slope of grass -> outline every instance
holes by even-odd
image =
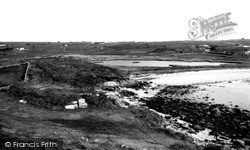
[[[56,83],[67,84],[72,86],[81,88],[88,87],[93,87],[100,83],[102,83],[106,81],[111,81],[115,80],[117,81],[124,80],[125,78],[124,73],[116,69],[103,66],[91,63],[86,61],[74,59],[72,58],[46,58],[44,59],[35,60],[35,61],[31,63],[31,68],[28,75],[30,80],[37,80],[40,82],[45,82]]]

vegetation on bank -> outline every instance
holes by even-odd
[[[12,96],[18,100],[25,100],[29,104],[39,107],[56,110],[63,110],[66,105],[81,98],[85,98],[87,103],[90,107],[94,107],[111,108],[115,107],[115,100],[109,98],[103,93],[96,93],[95,89],[98,85],[103,83],[107,81],[118,81],[126,79],[124,73],[116,69],[94,64],[89,62],[75,59],[71,58],[47,58],[43,59],[33,60],[31,63],[31,68],[29,69],[28,76],[29,80],[28,83],[14,84],[8,92],[8,94]],[[41,89],[31,86],[40,84],[43,85],[43,83],[50,86],[47,88]],[[68,85],[71,86],[71,89],[63,88],[63,87]],[[54,87],[53,85],[59,85],[63,89]],[[82,95],[80,96],[80,92]]]
[[[78,98],[80,97],[73,93],[66,93],[61,91],[57,89],[52,89],[40,90],[29,87],[26,87],[21,84],[16,84],[15,86],[14,84],[8,92],[8,94],[12,96],[16,99],[19,100],[25,100],[27,103],[37,107],[41,107],[49,109],[57,110],[61,110],[64,109],[65,105],[66,105],[71,102],[80,99]]]
[[[114,108],[116,107],[116,103],[114,99],[109,98],[103,93],[93,93],[80,96],[76,93],[72,91],[64,91],[57,89],[52,89],[40,90],[24,86],[21,84],[17,84],[12,86],[8,93],[12,97],[17,100],[25,100],[27,103],[37,107],[40,107],[53,110],[64,110],[65,106],[72,102],[72,101],[76,101],[81,98],[85,98],[86,102],[87,102],[89,107],[108,108],[106,109]]]
[[[66,84],[79,88],[89,87],[93,87],[100,83],[102,83],[108,81],[112,81],[116,80],[120,81],[125,79],[125,74],[122,72],[116,69],[95,64],[91,63],[87,61],[74,59],[75,58],[58,58],[54,57],[56,58],[48,58],[36,60],[31,64],[32,66],[30,70],[28,75],[29,79],[33,80],[37,80],[40,82],[49,82],[53,84],[56,83],[62,84]]]
[[[90,107],[104,108],[111,109],[117,107],[116,102],[116,100],[111,98],[107,97],[108,96],[104,94],[106,93],[99,92],[101,93],[90,95],[83,95],[83,96],[86,100],[86,101]]]

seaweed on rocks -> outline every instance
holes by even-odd
[[[165,114],[169,114],[174,117],[178,117],[183,120],[192,124],[190,127],[197,131],[202,130],[205,128],[208,128],[212,130],[211,134],[212,134],[216,137],[220,135],[228,137],[232,139],[250,139],[250,114],[247,110],[242,110],[236,107],[234,108],[230,108],[224,105],[220,104],[214,104],[197,102],[191,99],[184,100],[177,97],[163,96],[169,94],[174,94],[178,91],[183,91],[184,94],[190,90],[180,90],[182,86],[179,87],[175,86],[174,88],[168,87],[160,92],[158,95],[146,101],[146,104],[149,108]]]

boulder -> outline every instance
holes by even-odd
[[[196,130],[204,130],[205,128],[199,125],[195,125],[194,128]]]
[[[86,108],[88,105],[85,100],[85,99],[82,98],[78,100],[79,104],[79,108]]]
[[[213,109],[212,110],[212,114],[216,117],[220,117],[221,115],[221,110],[220,112],[219,108],[215,108]]]
[[[117,87],[118,85],[116,82],[112,81],[107,81],[109,82],[105,82],[103,85],[107,87]]]
[[[74,109],[78,108],[77,104],[69,104],[71,105],[67,105],[66,104],[65,109]]]
[[[245,139],[244,141],[245,145],[250,146],[250,140],[249,139]]]
[[[85,100],[85,99],[82,98],[77,101],[74,101],[70,103],[70,104],[65,106],[65,109],[73,109],[82,108],[86,108],[88,105]],[[79,106],[78,104],[79,102]]]
[[[27,102],[28,101],[22,99],[18,101],[21,103],[26,104]]]

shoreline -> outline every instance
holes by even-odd
[[[237,140],[239,141],[244,143],[244,142],[239,139],[236,139],[233,140],[229,138],[225,137],[225,135],[221,134],[219,137],[215,138],[218,135],[214,135],[214,139],[209,142],[204,137],[203,142],[202,142],[198,140],[198,144],[200,142],[204,144],[207,143],[221,144],[224,145],[224,144],[233,146]],[[239,111],[240,114],[243,113],[243,115],[247,115],[250,117],[250,112],[243,109],[239,109],[236,107],[231,107],[227,105],[212,104],[204,101],[200,103],[208,104],[211,106],[216,106],[210,110],[211,112],[219,110],[220,113],[225,113],[219,109],[227,109],[227,111],[230,110]],[[239,80],[243,80],[247,78],[234,79],[230,79],[232,78],[225,80],[201,83],[187,84],[191,86],[196,86],[220,83],[230,81],[230,82]],[[149,82],[150,81],[154,83],[151,77],[150,80],[146,80],[144,79],[148,77],[143,77],[141,78],[132,78],[135,80],[145,81]],[[170,114],[168,113],[161,113],[163,112],[158,110],[154,108],[152,109],[161,115],[168,115]],[[149,99],[145,101],[147,102],[150,102],[150,98],[154,98],[158,96],[153,96],[151,97],[141,97],[144,99]],[[207,136],[210,134],[206,131],[209,128],[204,128],[204,130],[201,130],[207,133],[202,136]],[[188,135],[194,137],[194,138],[198,136],[199,132],[195,133],[197,134],[193,134],[193,135],[189,133]],[[191,102],[195,102],[193,104],[189,103],[189,104],[194,105],[201,102],[195,100]],[[164,84],[166,89],[169,85],[171,88],[171,84]],[[171,99],[176,99],[181,97],[176,96]],[[236,70],[238,71],[242,71],[241,69],[234,69],[234,71]],[[223,71],[227,71],[231,69],[223,69]],[[188,126],[185,123],[180,126]],[[249,69],[245,70],[243,68],[243,72],[244,71],[249,71]],[[170,91],[174,93],[178,92],[179,91]],[[228,124],[226,123],[231,121],[225,121],[224,124]],[[185,131],[180,131],[185,134],[187,132]],[[195,128],[203,128],[199,125],[200,126]],[[246,143],[248,143],[247,139],[245,142]],[[176,85],[177,87],[182,85]],[[187,127],[184,127],[184,129],[187,129]],[[190,128],[194,128],[195,126],[194,126]],[[171,127],[169,127],[173,129],[175,128]],[[242,144],[245,146],[248,146],[246,145]],[[148,91],[146,90],[145,90],[143,91]],[[172,106],[171,109],[173,109]],[[250,118],[248,119],[246,120],[249,120]],[[249,127],[250,129],[250,124]],[[210,132],[212,131],[211,129]]]
[[[197,123],[198,120],[195,120],[191,121],[188,119],[186,119],[186,122],[181,121],[184,120],[183,117],[182,113],[190,113],[194,110],[197,109],[198,112],[195,114],[199,116],[203,114],[202,110],[204,111],[203,107],[205,107],[205,105],[201,105],[199,110],[195,107],[193,106],[198,106],[200,105],[196,103],[184,102],[178,99],[179,95],[177,94],[182,94],[189,91],[185,91],[185,87],[178,85],[174,87],[170,87],[169,91],[167,91],[171,94],[165,97],[163,93],[163,97],[152,97],[155,98],[170,98],[174,100],[172,101],[166,101],[166,104],[168,104],[172,107],[167,109],[169,110],[167,111],[161,111],[157,110],[161,106],[165,105],[165,103],[161,104],[161,101],[159,101],[159,106],[157,106],[157,109],[153,105],[149,104],[150,100],[149,102],[150,97],[148,98],[141,98],[137,95],[130,92],[126,91],[128,87],[124,88],[116,87],[117,86],[111,87],[97,87],[103,90],[103,88],[108,92],[116,91],[113,96],[112,93],[109,98],[117,100],[114,102],[115,101],[110,101],[111,103],[104,104],[105,108],[107,104],[109,110],[110,108],[112,113],[112,109],[115,109],[116,105],[120,105],[121,104],[127,108],[127,111],[135,111],[134,115],[138,117],[147,115],[148,114],[152,115],[151,119],[146,117],[146,119],[144,123],[148,124],[148,127],[152,129],[152,135],[156,134],[155,132],[157,131],[157,135],[163,136],[159,133],[163,133],[167,135],[164,136],[169,136],[169,135],[173,136],[178,139],[179,137],[182,142],[187,141],[183,139],[185,139],[193,135],[197,139],[199,139],[200,133],[202,135],[206,134],[207,135],[209,131],[205,130],[205,132],[202,132],[202,128],[203,130],[206,126],[204,125],[207,123]],[[31,71],[32,75],[36,75],[32,78],[37,78],[41,80],[41,81],[45,81],[46,84],[49,84],[45,88],[60,88],[65,87],[65,84],[60,84],[61,80],[58,80],[59,83],[58,87],[54,86],[58,83],[56,83],[47,76],[45,76],[46,82],[43,77],[40,76],[42,71],[36,70],[39,69],[49,69],[45,67],[53,67],[55,66],[50,66],[46,61],[46,59],[42,59],[39,63],[44,63],[49,66],[46,66],[42,65],[38,68],[32,69],[32,64],[31,67]],[[137,78],[136,77],[137,82],[133,83],[129,83],[129,88],[133,88],[138,90],[142,88],[146,92],[150,92],[146,90],[148,87],[157,89],[159,87],[150,87],[150,80],[145,81],[147,82],[142,82]],[[162,112],[165,114],[171,114],[164,117],[159,117],[158,115],[149,113],[149,110],[144,108],[145,107],[138,108],[133,105],[139,105],[137,104],[141,105],[146,104],[146,106],[152,105],[148,109],[153,109],[157,111],[158,112]],[[225,115],[224,112],[226,111],[220,109],[224,109],[228,111],[230,111],[228,109],[223,106],[219,105],[215,105],[218,106],[218,109],[213,108],[214,105],[211,105],[211,109],[209,106],[208,109],[214,116],[218,112],[217,110],[219,109],[220,113],[220,115]],[[203,67],[205,68],[200,67],[200,68],[183,69],[183,68],[178,69],[174,68],[169,70],[160,70],[166,68],[160,68],[159,71],[172,71],[178,74],[178,72],[183,72],[193,70],[198,70],[198,72],[202,70],[202,69],[206,69],[208,68]],[[187,130],[185,132],[179,132],[175,133],[175,132],[176,131],[171,128],[171,123],[176,129],[188,129],[192,132],[188,135],[185,133]],[[59,64],[53,64],[55,65],[63,71],[66,71],[60,66],[66,62],[59,59],[62,59],[57,57],[57,61],[53,61]],[[108,69],[108,67],[103,67],[105,68],[109,70],[106,75],[112,80],[118,78],[114,75],[110,76],[110,73],[113,73],[114,70],[110,69]],[[58,120],[54,123],[69,125],[70,125],[71,128],[71,124],[67,121],[72,121],[66,119],[66,121],[64,120]],[[205,141],[205,145],[208,143],[217,145],[218,144],[223,144],[223,142],[219,141],[207,141],[203,140]],[[230,146],[237,146],[236,142],[243,142],[241,141],[235,140],[237,141],[231,141],[231,143],[227,145]],[[79,111],[77,110],[65,110],[66,114],[70,113],[72,115],[76,115],[71,113],[72,112]],[[85,64],[84,67],[90,67],[90,64],[86,62],[82,62],[81,65]],[[39,84],[44,87],[43,83],[38,83],[35,79],[33,84]],[[123,114],[119,114],[117,111],[115,115],[114,113],[114,117],[116,115],[124,117]],[[122,93],[123,95],[124,93],[123,98],[130,97],[127,99],[121,99],[122,97],[118,95]],[[236,113],[241,113],[239,114],[243,113],[237,109],[233,109]],[[83,126],[89,127],[88,122],[84,122]],[[86,109],[78,110],[84,112],[90,110],[91,109]],[[72,84],[68,80],[64,80],[65,83]],[[24,106],[30,107],[29,106],[29,104],[20,104]],[[188,110],[185,112],[185,111],[181,109],[179,109],[183,107]],[[59,73],[57,72],[55,73],[59,76],[54,76],[57,77],[61,77]],[[72,72],[68,70],[67,74],[72,74]],[[195,115],[191,114],[190,118],[192,119]],[[98,72],[94,74],[98,74],[100,70],[92,70],[94,71],[98,71]],[[121,68],[123,71],[127,69],[130,70],[127,68]],[[108,78],[101,76],[100,77],[104,79],[104,80]],[[194,139],[190,140],[189,138],[189,142],[192,143]],[[217,67],[212,67],[208,69],[215,69]],[[167,87],[161,87],[163,91]],[[216,69],[222,68],[226,66],[221,66]],[[79,120],[77,120],[76,123],[81,122],[83,122]],[[212,120],[209,125],[214,124]],[[52,61],[50,60],[56,59],[51,57],[49,60]],[[74,62],[77,64],[74,59],[70,60]],[[117,120],[113,120],[111,119],[116,124]],[[222,122],[222,124],[226,124],[228,122]],[[152,72],[154,68],[146,68],[149,69],[153,69],[151,70]],[[133,74],[133,70],[129,73]],[[71,76],[69,77],[75,78],[75,76]],[[126,128],[129,126],[124,126],[122,127]],[[105,132],[105,129],[100,130]],[[129,80],[124,81],[128,83]],[[179,108],[177,108],[174,106],[179,106]],[[29,116],[31,114],[26,114],[26,116],[28,115]],[[63,89],[66,91],[69,89]],[[88,103],[91,101],[85,101]],[[128,123],[126,120],[124,123]],[[166,128],[168,125],[170,128]],[[214,127],[215,130],[218,127]],[[116,129],[111,131],[115,131],[116,133]],[[249,141],[243,141],[246,143]],[[238,67],[236,66],[230,66],[233,67]],[[84,83],[85,80],[81,81]],[[91,110],[94,111],[95,113],[95,109]],[[76,116],[75,120],[76,119],[77,119],[77,114]],[[63,65],[64,67],[68,65]],[[31,86],[33,88],[31,83],[31,85],[27,86]],[[90,112],[89,111],[91,117],[91,111]],[[168,121],[164,123],[163,124],[164,121]],[[143,112],[138,112],[138,111],[142,111]],[[246,146],[244,145],[239,145],[242,146]],[[61,62],[57,62],[60,60]],[[142,70],[138,70],[136,71],[140,71]],[[30,78],[31,74],[29,74]],[[99,84],[96,86],[100,86]],[[8,109],[5,111],[9,111]],[[92,120],[92,122],[96,122],[94,121]],[[101,123],[103,122],[101,119]],[[73,126],[74,128],[75,130],[75,126]],[[98,126],[98,128],[102,128],[100,127]],[[243,130],[245,130],[244,128],[243,126]],[[99,66],[99,67],[104,68],[100,66]],[[122,81],[118,81],[121,82],[122,84]],[[171,109],[171,112],[167,112],[170,111]],[[191,122],[192,124],[188,123]],[[245,111],[244,114],[246,114]],[[115,119],[117,119],[116,116]],[[199,142],[199,140],[198,141],[195,142]],[[30,82],[29,80],[28,83]],[[172,91],[172,96],[171,93]],[[215,114],[214,113],[215,110]]]

